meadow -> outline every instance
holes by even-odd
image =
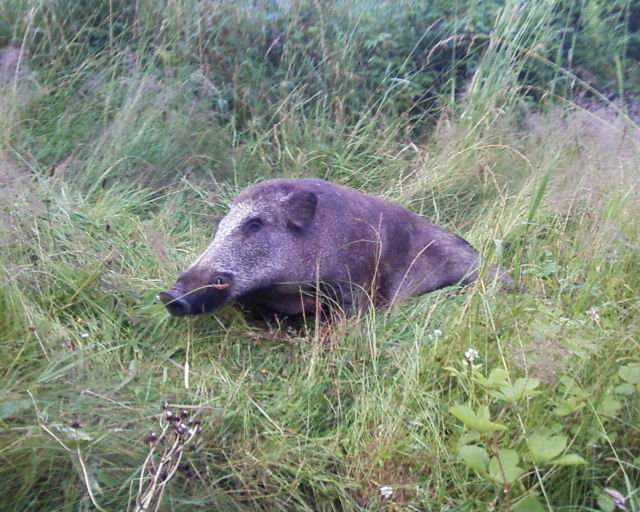
[[[639,511],[640,507],[640,116],[636,98],[640,74],[632,30],[635,2],[537,0],[472,2],[352,1],[233,2],[5,0],[0,15],[0,510],[438,511]],[[387,309],[366,310],[352,317],[259,320],[232,306],[201,317],[171,318],[157,298],[207,245],[236,192],[267,177],[320,177],[395,201],[470,241],[488,263],[506,268],[522,288],[513,294],[482,280],[472,286],[438,291]]]

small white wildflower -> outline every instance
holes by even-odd
[[[442,336],[443,333],[442,332],[440,329],[435,329],[433,332],[433,333],[436,337],[441,336]]]
[[[586,311],[587,315],[590,319],[599,324],[600,322],[600,316],[597,311],[597,310],[593,307]]]
[[[84,338],[88,338],[89,336],[89,334],[87,333],[82,333],[81,332],[80,337]]]
[[[389,486],[384,486],[380,487],[379,492],[382,498],[385,499],[389,499],[393,496],[394,492],[393,488]]]
[[[473,363],[474,360],[478,359],[479,355],[478,351],[474,348],[471,347],[465,351],[464,356],[469,362]]]

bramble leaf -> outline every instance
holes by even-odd
[[[519,458],[517,452],[511,449],[505,449],[503,450],[499,450],[497,456],[491,458],[489,465],[489,473],[494,481],[504,484],[511,483],[517,480],[525,471],[517,465]]]
[[[574,454],[568,454],[557,458],[550,462],[555,465],[579,465],[586,464],[586,462],[583,458],[578,455]]]
[[[632,384],[628,383],[624,383],[614,388],[614,392],[619,395],[623,395],[628,396],[634,395],[636,392],[636,387]]]
[[[491,371],[488,378],[484,377],[483,375],[477,374],[474,378],[474,380],[486,388],[495,388],[499,386],[508,382],[509,372],[504,369],[498,368]]]
[[[574,413],[585,407],[585,403],[581,402],[577,400],[573,397],[568,398],[558,403],[555,412],[558,416],[566,416],[570,414]]]
[[[488,475],[488,470],[490,458],[486,451],[482,447],[471,445],[467,445],[459,447],[459,454],[465,464],[472,469],[482,475]]]
[[[622,407],[622,403],[608,395],[598,404],[596,408],[597,412],[603,415],[611,417],[615,417],[616,415]]]
[[[559,435],[555,436],[544,436],[537,434],[533,434],[526,439],[529,450],[529,459],[536,464],[543,464],[551,461],[563,452],[567,445],[567,440],[566,436]]]
[[[509,402],[514,402],[523,398],[527,398],[539,394],[539,391],[534,390],[539,386],[540,382],[538,379],[532,378],[519,378],[512,384],[507,383],[500,386],[500,391],[490,391],[489,394],[495,398]]]
[[[457,405],[449,408],[449,412],[468,427],[473,429],[472,425],[476,422],[476,415],[474,411],[470,407],[462,405]]]
[[[640,387],[640,364],[631,364],[620,367],[618,373],[619,377],[624,381],[630,384],[634,384]]]
[[[480,407],[477,413],[473,411],[470,407],[462,405],[450,407],[449,412],[459,420],[465,424],[468,428],[476,430],[480,432],[488,432],[502,430],[506,430],[505,426],[491,421],[488,407]]]
[[[546,512],[547,509],[542,505],[536,496],[529,496],[517,502],[511,509],[512,512]]]

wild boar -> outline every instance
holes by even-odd
[[[452,285],[472,283],[477,277],[479,262],[477,253],[467,241],[438,227],[400,205],[319,179],[274,179],[254,185],[239,194],[220,223],[211,244],[179,277],[171,290],[163,292],[158,296],[172,316],[179,316],[210,312],[232,301],[282,314],[315,314],[320,304],[340,308],[346,315],[358,308],[392,304],[407,297],[420,295]],[[501,278],[509,287],[511,279],[493,266],[488,274]]]

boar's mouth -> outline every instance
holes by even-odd
[[[211,284],[203,286],[190,290],[185,290],[180,278],[171,290],[162,292],[157,296],[172,316],[179,317],[200,314],[212,311],[224,305],[228,300],[230,296],[230,286],[228,278],[216,277]]]

